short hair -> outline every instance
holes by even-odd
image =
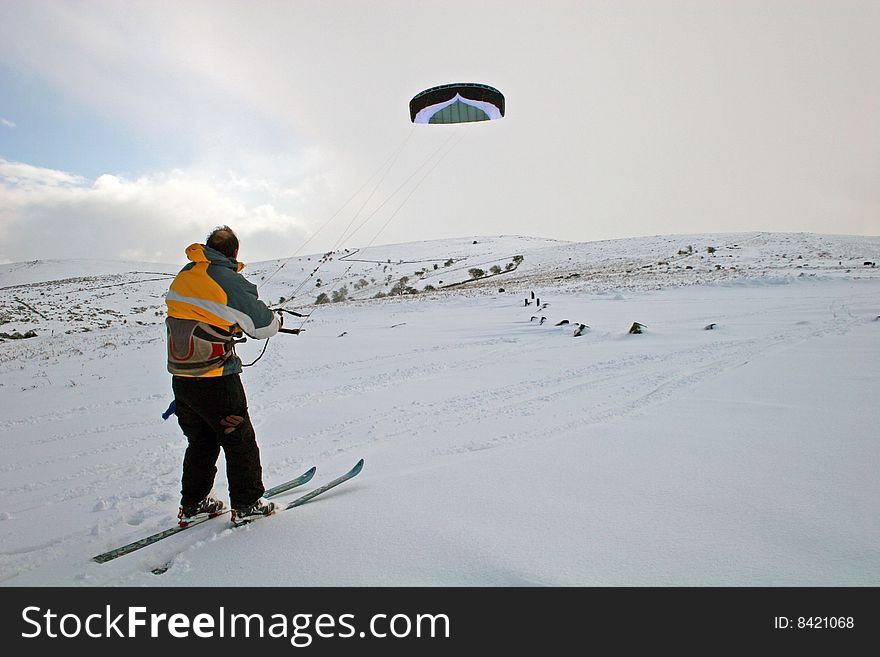
[[[206,240],[206,246],[213,249],[230,258],[234,256],[239,247],[239,241],[232,229],[225,225],[216,228],[209,234]]]

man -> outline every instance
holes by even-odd
[[[204,244],[192,244],[185,251],[190,262],[176,276],[167,295],[168,370],[171,374],[178,422],[188,440],[183,466],[179,524],[184,527],[197,518],[221,514],[225,504],[211,495],[220,448],[224,450],[233,523],[242,524],[255,516],[272,514],[275,505],[262,499],[264,490],[259,449],[247,409],[247,402],[240,378],[242,364],[234,349],[235,342],[244,334],[256,339],[266,339],[278,332],[281,322],[258,297],[257,288],[239,273],[245,266],[237,261],[239,246],[238,238],[227,225],[212,231]]]

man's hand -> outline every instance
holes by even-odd
[[[224,418],[220,420],[220,424],[224,429],[224,434],[229,434],[233,432],[237,427],[240,424],[244,421],[244,417],[233,415],[229,415]]]

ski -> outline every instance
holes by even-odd
[[[309,482],[316,472],[316,467],[312,467],[297,478],[278,485],[265,491],[263,497],[270,498],[277,496],[292,489],[303,485]]]
[[[353,468],[346,473],[322,486],[293,500],[287,506],[277,510],[268,516],[256,516],[251,518],[244,522],[235,525],[236,528],[244,526],[262,518],[270,517],[279,511],[291,509],[306,503],[325,492],[360,474],[365,460],[361,459]],[[170,560],[150,571],[156,575],[161,575],[168,571],[174,560]]]
[[[359,474],[363,468],[364,460],[360,459],[354,467],[344,474],[312,491],[301,496],[288,503],[283,509],[276,509],[276,511],[287,510],[300,506],[306,503],[325,492],[351,479]],[[238,527],[242,526],[261,518],[270,517],[274,512],[268,516],[256,516],[234,526]]]
[[[360,459],[353,468],[343,475],[322,486],[291,501],[284,509],[287,510],[294,508],[303,504],[323,493],[354,477],[360,473],[363,468],[364,463],[364,459]]]
[[[183,527],[177,526],[167,529],[131,543],[98,555],[91,559],[98,563],[104,563],[128,554],[164,539],[216,517],[229,513],[229,508],[218,514],[201,518],[193,521]],[[316,472],[317,468],[313,467],[296,478],[269,489],[262,495],[266,498],[272,498],[309,482]]]

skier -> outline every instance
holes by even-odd
[[[183,467],[179,523],[183,528],[198,517],[219,515],[225,504],[211,495],[220,448],[225,453],[232,521],[238,525],[255,516],[272,514],[275,505],[263,499],[264,489],[259,449],[247,409],[247,401],[240,377],[242,364],[233,347],[244,334],[255,339],[267,339],[278,331],[282,321],[258,297],[257,288],[239,273],[245,264],[237,262],[239,246],[238,238],[227,225],[212,230],[204,244],[191,244],[185,251],[190,262],[176,276],[166,296],[168,349],[168,370],[171,374],[178,422],[188,441]]]

